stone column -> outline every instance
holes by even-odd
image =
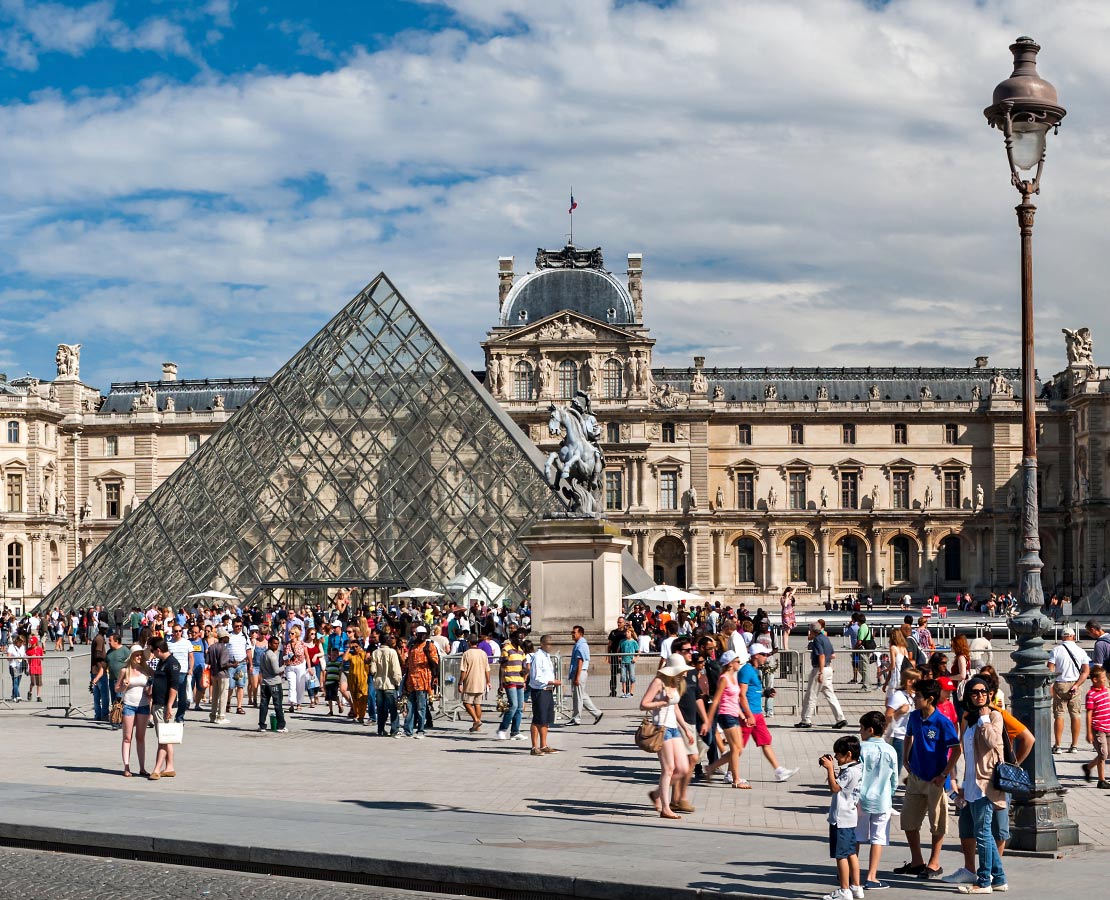
[[[692,527],[687,529],[686,575],[687,589],[693,591],[699,589],[699,583],[697,569],[697,547],[702,529]]]
[[[637,498],[641,508],[647,508],[648,505],[645,498],[646,464],[646,456],[641,456],[636,458],[636,464],[638,469],[637,482]]]
[[[724,586],[724,579],[723,574],[724,570],[723,549],[724,531],[720,529],[714,529],[712,532],[712,584],[717,589],[722,589]]]
[[[769,528],[766,532],[766,542],[767,550],[765,562],[765,580],[764,589],[769,592],[780,591],[786,584],[786,580],[780,580],[781,558],[777,544],[778,530]]]
[[[636,493],[637,482],[636,471],[636,462],[634,457],[630,457],[625,461],[627,473],[628,495],[628,508],[637,507],[642,505],[639,498]]]
[[[826,572],[832,570],[829,561],[829,549],[828,542],[830,529],[822,526],[818,531],[818,571],[817,576],[814,580],[814,584],[818,586],[818,591],[828,591],[831,587],[831,583],[826,577]]]

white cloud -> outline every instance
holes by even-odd
[[[603,245],[611,269],[620,270],[627,250],[646,253],[646,313],[661,361],[682,365],[703,352],[711,365],[967,364],[983,353],[1002,365],[1017,363],[1017,236],[1001,141],[981,117],[994,85],[1010,72],[1008,43],[1032,22],[1045,47],[1040,66],[1072,111],[1051,146],[1035,240],[1042,369],[1060,365],[1059,325],[1090,324],[1098,341],[1110,328],[1102,293],[1110,263],[1101,245],[1109,163],[1102,94],[1110,63],[1099,50],[1110,36],[1110,9],[1094,6],[906,0],[878,10],[852,0],[693,0],[672,6],[459,0],[450,4],[463,23],[486,35],[477,40],[460,31],[406,35],[380,53],[342,47],[347,63],[320,75],[205,76],[190,84],[151,83],[96,97],[46,96],[0,108],[0,212],[18,223],[0,241],[11,275],[64,287],[44,325],[57,340],[178,342],[182,364],[197,374],[225,359],[220,348],[247,341],[238,374],[264,374],[292,351],[378,269],[384,269],[466,359],[479,365],[478,341],[496,318],[496,256],[515,253],[524,272],[536,245],[557,246],[566,230],[566,194],[575,186],[577,242]],[[171,29],[145,38],[162,53],[185,53]],[[138,350],[102,364],[113,376]],[[152,310],[143,329],[132,329],[146,302]],[[265,348],[257,347],[258,321],[266,321]],[[95,311],[118,293],[114,313]]]

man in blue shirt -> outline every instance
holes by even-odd
[[[939,681],[927,679],[916,684],[915,709],[909,714],[904,749],[904,756],[908,773],[901,817],[901,825],[911,852],[911,860],[894,870],[895,874],[914,875],[923,879],[936,879],[944,872],[939,862],[942,843],[946,833],[948,813],[947,798],[944,791],[945,781],[952,773],[960,756],[960,742],[955,724],[936,709],[941,693]],[[921,849],[920,829],[927,813],[931,829],[931,856],[927,866],[924,861]]]
[[[800,722],[796,723],[795,728],[812,728],[811,719],[817,707],[818,693],[828,702],[835,716],[834,728],[843,728],[847,723],[833,687],[833,664],[834,650],[831,642],[825,633],[825,623],[822,618],[811,624],[809,628],[811,668],[803,703],[803,714]]]
[[[573,626],[572,637],[575,642],[570,659],[569,677],[572,687],[572,717],[568,724],[573,725],[581,725],[580,716],[583,708],[594,716],[594,724],[600,723],[603,715],[590,698],[587,687],[588,670],[590,661],[590,651],[581,626]]]
[[[772,748],[772,736],[766,724],[763,712],[763,702],[764,686],[759,669],[765,665],[771,654],[771,648],[757,642],[750,646],[750,660],[742,666],[737,675],[737,680],[742,690],[739,699],[744,719],[742,730],[742,746],[746,747],[750,739],[754,737],[756,744],[762,751],[766,759],[774,768],[775,781],[784,782],[799,770],[781,766]]]

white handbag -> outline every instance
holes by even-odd
[[[182,744],[184,727],[183,723],[171,722],[166,722],[162,723],[156,723],[156,728],[157,742],[164,745],[177,744]]]

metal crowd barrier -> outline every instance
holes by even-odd
[[[30,673],[20,676],[20,694],[22,702],[18,704],[13,700],[13,678],[9,660],[4,658],[0,667],[0,710],[13,710],[27,705],[32,711],[53,710],[63,709],[67,717],[82,713],[85,709],[74,705],[72,662],[70,657],[58,653],[39,658],[42,668],[42,691],[32,690]],[[81,689],[88,695],[87,709],[92,710],[92,694],[87,692],[88,680],[85,676]],[[32,699],[26,700],[30,690]],[[42,697],[41,703],[36,699],[38,695]],[[26,660],[29,665],[34,660]]]
[[[433,713],[436,718],[445,717],[453,721],[461,720],[466,716],[459,686],[462,654],[451,654],[441,657],[439,678],[440,692],[439,701]],[[488,722],[501,715],[497,711],[497,698],[500,681],[500,659],[495,659],[491,662],[490,689],[483,696],[480,702],[484,717]],[[553,691],[557,718],[569,718],[570,713],[564,704],[564,697],[569,701],[570,692],[561,686]],[[556,680],[562,680],[562,657],[557,654],[551,654]],[[526,725],[529,715],[526,710],[524,720]],[[529,697],[526,690],[526,704]]]

